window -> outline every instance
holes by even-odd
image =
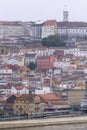
[[[68,97],[67,93],[63,92],[61,95],[61,97],[63,100],[67,100],[68,98]]]
[[[16,105],[16,108],[18,108],[18,105]]]

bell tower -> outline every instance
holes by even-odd
[[[68,22],[68,16],[69,14],[66,8],[66,5],[65,7],[65,11],[63,11],[63,22]]]

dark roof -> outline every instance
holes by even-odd
[[[17,26],[21,26],[20,22],[21,23],[20,21],[0,21],[0,25],[7,25],[12,26],[10,25]]]
[[[37,55],[35,54],[25,54],[26,57],[35,57]]]
[[[25,99],[23,100],[28,101],[32,100],[33,102],[33,100],[35,96],[36,95],[30,94],[24,94],[22,95],[16,99],[18,100],[22,100]]]
[[[58,27],[87,27],[87,23],[85,22],[58,22]]]

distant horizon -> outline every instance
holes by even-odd
[[[0,0],[0,21],[21,21],[25,22],[32,21],[37,22],[39,20],[43,22],[47,20],[49,20],[54,19],[58,21],[63,21],[63,11],[65,10],[69,11],[69,21],[76,21],[87,22],[87,14],[86,16],[87,9],[86,4],[87,6],[87,0],[82,1],[82,0],[51,0],[25,0]]]

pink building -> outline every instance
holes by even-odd
[[[53,69],[53,64],[55,60],[55,57],[53,56],[40,56],[42,57],[38,57],[37,62],[37,66],[39,70],[45,71],[49,69]]]

